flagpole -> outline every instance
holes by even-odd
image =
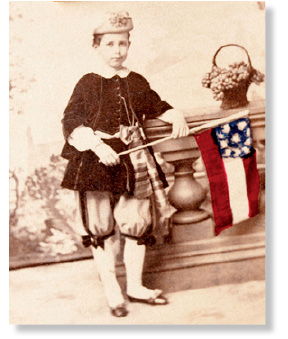
[[[248,117],[249,113],[249,110],[245,110],[229,116],[224,118],[216,119],[209,122],[193,128],[189,130],[189,135],[192,135],[203,130],[216,127],[221,124],[228,123],[241,118]],[[147,147],[153,146],[163,142],[166,141],[170,140],[174,138],[171,134],[170,136],[151,142],[147,144],[141,145],[131,149],[118,153],[119,156],[129,154],[129,153],[143,149]]]

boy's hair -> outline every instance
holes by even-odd
[[[104,34],[93,34],[93,36],[92,47],[96,48],[100,45],[101,41],[102,38]],[[128,31],[128,42],[130,38],[130,33]]]
[[[100,45],[102,37],[103,37],[103,34],[93,34],[93,38],[92,47],[96,48]]]

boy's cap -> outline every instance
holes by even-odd
[[[128,12],[122,11],[121,12],[117,12],[111,13],[113,12],[106,13],[105,17],[102,22],[99,26],[95,28],[93,34],[101,34],[118,33],[122,33],[131,31],[133,29],[133,25],[132,18],[130,17]]]

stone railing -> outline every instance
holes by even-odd
[[[161,152],[166,161],[173,164],[175,168],[174,176],[175,180],[168,194],[170,201],[178,210],[173,217],[173,224],[191,224],[200,222],[206,219],[210,216],[208,211],[201,208],[201,206],[206,197],[207,192],[196,179],[205,177],[205,172],[195,173],[195,161],[200,158],[200,153],[193,135],[187,137],[175,140],[169,140],[158,144],[153,147],[155,152]],[[265,164],[265,101],[256,101],[250,102],[248,106],[242,108],[227,110],[222,110],[218,107],[198,108],[193,109],[184,112],[189,128],[196,127],[213,120],[229,116],[248,108],[252,129],[254,146],[257,150],[257,160],[259,170],[263,171]],[[144,127],[149,141],[153,141],[171,135],[171,126],[159,120],[156,119],[147,121]]]

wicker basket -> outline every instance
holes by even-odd
[[[224,95],[224,98],[222,99],[222,103],[220,107],[223,109],[229,109],[233,108],[244,107],[248,105],[247,95],[248,89],[251,83],[250,78],[251,80],[251,78],[255,72],[255,70],[252,66],[250,57],[247,50],[243,47],[239,45],[235,44],[229,44],[222,46],[218,49],[214,55],[213,60],[212,62],[214,66],[218,67],[216,63],[216,58],[218,54],[223,48],[232,46],[241,48],[242,49],[246,52],[248,61],[249,71],[249,76],[247,80],[243,82],[239,83],[238,87],[232,89],[228,89],[223,91]]]

